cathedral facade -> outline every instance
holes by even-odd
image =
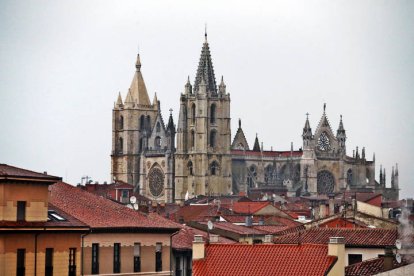
[[[166,126],[161,113],[161,107],[156,95],[151,104],[141,72],[141,62],[138,54],[133,79],[125,100],[119,95],[113,110],[113,119],[111,173],[113,179],[133,184],[141,194],[155,201],[168,203],[179,202],[198,195],[226,195],[240,192],[265,194],[280,194],[290,196],[309,196],[321,194],[328,195],[345,191],[366,192],[379,192],[389,199],[398,199],[398,167],[392,170],[391,187],[386,187],[385,170],[380,168],[380,182],[375,181],[375,155],[370,161],[365,157],[365,148],[354,150],[352,156],[346,154],[346,133],[342,119],[335,134],[329,122],[324,104],[323,115],[313,133],[307,116],[302,134],[303,146],[297,150],[292,149],[284,151],[266,150],[260,145],[257,135],[252,149],[250,149],[239,119],[239,126],[232,142],[231,138],[230,95],[227,91],[222,76],[221,81],[217,86],[207,35],[205,37],[193,85],[188,77],[183,93],[179,94],[180,107],[177,127],[175,126],[171,112]]]

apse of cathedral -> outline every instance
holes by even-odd
[[[171,109],[167,125],[165,125],[162,115],[160,102],[155,94],[151,103],[142,74],[140,56],[137,57],[133,79],[124,101],[120,93],[113,109],[112,153],[111,158],[111,174],[114,180],[122,181],[132,184],[139,193],[157,202],[180,202],[198,195],[228,195],[243,192],[247,194],[300,196],[328,195],[345,191],[358,192],[378,192],[388,199],[398,199],[399,194],[398,179],[398,167],[392,169],[391,180],[391,188],[386,186],[385,169],[380,168],[380,182],[375,181],[375,154],[370,161],[365,155],[365,148],[353,150],[352,156],[347,155],[346,146],[347,137],[342,118],[335,134],[329,122],[324,103],[323,112],[315,131],[313,132],[307,115],[302,135],[303,147],[298,150],[293,149],[282,151],[264,150],[257,135],[251,150],[245,136],[239,119],[237,132],[231,143],[230,112],[230,97],[223,79],[217,86],[207,35],[204,40],[194,83],[188,79],[183,92],[179,96],[180,106],[177,128],[174,123]]]

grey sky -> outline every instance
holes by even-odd
[[[306,112],[310,113],[311,126],[314,131],[322,113],[323,103],[327,102],[327,115],[335,132],[342,114],[348,138],[347,151],[350,156],[356,146],[365,147],[369,160],[376,152],[377,178],[380,163],[387,168],[387,184],[390,185],[391,166],[399,162],[401,197],[414,197],[413,152],[414,118],[414,1],[122,1],[102,1],[0,1],[0,162],[61,176],[70,183],[77,184],[83,175],[90,175],[93,180],[110,181],[111,111],[119,90],[125,96],[134,72],[134,63],[139,44],[143,73],[151,101],[156,90],[165,119],[171,106],[174,110],[174,120],[178,117],[179,96],[189,74],[193,83],[203,40],[204,24],[208,23],[208,36],[217,80],[223,74],[228,91],[231,95],[232,135],[236,134],[237,118],[242,118],[242,125],[251,146],[256,132],[266,149],[288,150],[292,141],[296,149],[302,146],[301,134]]]

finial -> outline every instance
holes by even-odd
[[[187,84],[188,83],[190,83],[190,78],[188,74]]]
[[[137,54],[136,67],[137,71],[140,71],[141,65],[140,57],[139,53]]]
[[[171,117],[172,115],[173,109],[171,108],[169,109],[170,115]]]
[[[307,121],[310,114],[308,112],[305,114],[307,118]]]
[[[239,121],[239,128],[241,128],[241,120],[240,117],[238,123]]]
[[[205,23],[205,42],[207,42],[207,23]]]
[[[340,120],[342,121],[342,113],[340,116]]]
[[[323,109],[325,110],[323,111],[325,115],[326,107],[326,103],[324,103]]]

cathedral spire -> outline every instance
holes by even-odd
[[[225,94],[226,92],[226,85],[225,85],[223,76],[222,75],[221,80],[219,87],[219,91],[221,94]]]
[[[153,100],[152,104],[157,107],[158,107],[158,101],[157,94],[155,91]]]
[[[238,128],[235,136],[232,143],[232,149],[245,150],[249,150],[249,146],[244,134],[244,133],[241,127],[241,120],[239,117],[238,124]]]
[[[256,132],[256,136],[254,144],[253,151],[259,152],[261,151],[259,142],[257,133]]]
[[[340,115],[340,121],[339,126],[337,132],[337,136],[336,136],[340,143],[341,148],[342,147],[345,147],[346,138],[346,132],[344,128],[342,119],[342,115]]]
[[[119,92],[116,104],[118,106],[122,106],[123,104],[122,100],[121,93]]]
[[[205,33],[205,41],[203,44],[195,81],[194,86],[195,93],[199,91],[199,86],[202,80],[203,78],[207,87],[207,91],[212,93],[213,94],[217,94],[217,89],[215,76],[208,42],[207,41],[207,33]]]
[[[190,77],[188,76],[187,82],[185,86],[185,94],[192,94],[192,86],[190,82]]]
[[[302,136],[304,140],[310,140],[312,137],[312,130],[310,126],[309,119],[309,113],[306,113],[306,119],[304,129],[303,127],[303,132]]]
[[[140,56],[138,53],[135,66],[136,67],[136,71],[135,73],[132,81],[126,98],[125,103],[135,103],[139,105],[145,105],[149,106],[150,102],[146,87],[141,71],[141,65]]]

